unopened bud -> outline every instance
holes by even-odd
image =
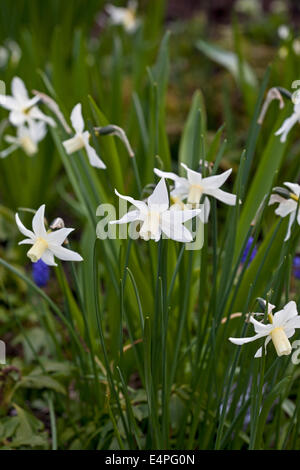
[[[59,218],[55,218],[50,225],[50,228],[53,230],[60,229],[65,227],[64,220],[62,218],[58,217]]]

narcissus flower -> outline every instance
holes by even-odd
[[[117,7],[111,4],[106,5],[106,10],[110,17],[110,23],[117,25],[122,25],[127,32],[131,33],[135,31],[139,25],[139,21],[136,17],[137,3],[136,1],[129,1],[127,8],[121,7]]]
[[[141,221],[141,227],[139,233],[140,237],[145,240],[153,240],[158,241],[163,234],[170,239],[181,242],[191,242],[193,238],[191,233],[183,224],[199,214],[200,210],[184,210],[180,211],[174,210],[169,210],[169,198],[165,180],[162,178],[152,193],[148,198],[146,202],[133,199],[132,197],[124,196],[115,191],[118,196],[135,206],[135,210],[129,211],[119,220],[109,222],[112,224],[122,224],[137,221]]]
[[[64,228],[54,231],[46,231],[44,220],[45,205],[42,205],[37,211],[32,220],[32,231],[27,229],[22,223],[17,213],[16,216],[16,223],[21,233],[27,237],[27,238],[18,243],[19,245],[26,244],[33,245],[27,253],[27,255],[31,260],[34,263],[41,259],[45,263],[50,266],[57,266],[54,260],[54,256],[65,261],[82,261],[82,257],[77,253],[71,250],[64,248],[62,245],[67,237],[75,229],[71,228]]]
[[[252,316],[250,318],[250,322],[253,324],[256,335],[252,337],[240,338],[228,338],[231,342],[237,345],[242,345],[254,341],[259,338],[266,337],[265,344],[264,342],[265,352],[268,343],[272,340],[278,356],[288,355],[292,352],[292,347],[288,339],[293,336],[295,332],[295,329],[300,328],[300,317],[298,314],[296,303],[294,301],[290,301],[284,308],[273,315],[272,311],[276,307],[270,303],[268,306],[268,318],[269,322],[268,324],[264,324],[258,321]],[[262,356],[262,347],[258,349],[255,355],[256,358]],[[253,313],[253,315],[262,315]]]
[[[12,145],[0,153],[0,158],[5,158],[17,149],[22,148],[27,155],[31,156],[38,152],[38,144],[45,136],[47,132],[46,126],[44,122],[40,121],[41,122],[33,122],[28,126],[21,125],[17,129],[17,135],[16,137],[8,135],[9,136],[5,136],[5,140]]]
[[[72,125],[75,131],[75,136],[63,142],[63,145],[67,153],[67,154],[71,154],[81,149],[85,149],[86,150],[89,161],[92,166],[102,169],[106,169],[106,166],[102,160],[100,159],[95,150],[89,143],[90,135],[89,131],[84,131],[84,121],[82,115],[82,108],[79,102],[73,109],[71,115],[71,119]]]
[[[232,168],[220,175],[210,176],[203,178],[201,173],[192,170],[182,163],[183,168],[187,171],[187,178],[179,176],[171,172],[164,172],[155,168],[154,171],[159,177],[168,178],[174,181],[175,185],[173,190],[171,192],[171,197],[179,197],[191,204],[199,204],[202,196],[210,196],[215,198],[229,205],[236,205],[236,195],[231,194],[220,189],[232,172]],[[205,220],[202,221],[207,223],[210,209],[210,204],[209,199],[205,197],[203,201],[205,209]]]
[[[37,96],[29,99],[28,93],[23,81],[18,77],[14,77],[11,86],[12,96],[0,95],[0,106],[1,106],[10,111],[9,117],[10,123],[17,127],[24,125],[26,123],[30,124],[34,121],[41,121],[45,122],[54,128],[57,125],[51,117],[47,116],[36,106],[40,98]]]
[[[290,192],[284,188],[282,191],[286,197],[282,197],[281,195],[277,194],[272,194],[270,198],[269,205],[271,205],[275,203],[279,203],[279,205],[276,209],[274,213],[282,217],[290,216],[287,233],[284,241],[286,241],[290,238],[292,226],[296,218],[299,197],[300,195],[300,184],[286,182],[283,184],[289,188]],[[300,226],[300,210],[298,210],[297,221]]]
[[[281,136],[280,138],[280,142],[284,143],[286,140],[288,134],[293,126],[298,122],[300,122],[300,104],[299,99],[298,99],[294,106],[294,111],[291,116],[286,119],[285,120],[282,125],[275,133],[276,136]]]

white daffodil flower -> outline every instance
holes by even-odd
[[[123,25],[124,29],[129,33],[133,33],[137,28],[139,24],[139,20],[136,18],[137,2],[135,1],[129,1],[127,8],[117,7],[111,4],[106,5],[106,10],[110,17],[110,23],[117,25]]]
[[[45,115],[36,105],[40,99],[39,97],[29,98],[24,82],[18,77],[14,77],[11,86],[12,96],[0,95],[0,106],[1,106],[10,111],[9,120],[14,126],[18,127],[28,123],[30,124],[34,121],[42,121],[53,127],[57,126],[55,122],[51,117]]]
[[[217,199],[229,205],[236,205],[236,195],[228,193],[220,189],[232,172],[232,168],[220,175],[212,176],[203,178],[201,173],[192,170],[182,163],[183,168],[187,171],[187,178],[178,176],[177,174],[170,172],[165,172],[155,168],[154,171],[159,177],[168,178],[174,181],[175,185],[174,189],[170,192],[172,197],[178,197],[182,199],[186,199],[188,204],[199,204],[203,195],[215,197]],[[209,200],[206,196],[203,201],[204,209],[201,214],[201,220],[205,223],[207,222],[210,210],[210,204]]]
[[[73,109],[71,115],[71,119],[72,125],[75,131],[75,136],[63,142],[63,145],[67,153],[67,154],[71,154],[81,149],[85,148],[91,166],[102,169],[106,169],[106,166],[102,160],[98,156],[94,148],[89,144],[90,134],[88,131],[84,131],[84,121],[82,115],[82,108],[79,102]]]
[[[293,336],[296,328],[300,328],[300,317],[298,314],[296,303],[293,301],[288,302],[284,308],[273,315],[271,311],[275,308],[274,305],[269,305],[268,316],[269,324],[264,324],[256,320],[251,316],[249,321],[253,324],[256,335],[252,337],[240,338],[228,338],[233,344],[240,345],[248,343],[260,338],[266,337],[265,344],[264,342],[265,352],[268,343],[272,340],[278,356],[287,355],[291,354],[292,348],[288,338]],[[259,348],[254,357],[256,358],[262,356],[262,347]]]
[[[285,120],[282,125],[275,133],[276,136],[281,136],[280,138],[280,142],[284,143],[286,140],[288,134],[293,126],[298,122],[300,122],[300,103],[298,98],[297,101],[294,106],[294,111],[292,115],[286,119]]]
[[[290,216],[287,233],[284,241],[287,241],[290,237],[291,233],[291,229],[297,215],[297,223],[300,225],[300,210],[298,210],[298,216],[297,213],[298,202],[300,194],[300,184],[285,182],[284,185],[288,187],[291,191],[289,200],[277,194],[272,194],[269,201],[269,206],[275,203],[279,203],[279,205],[275,211],[275,215],[276,214],[282,217]]]
[[[5,136],[5,140],[12,145],[0,153],[0,158],[5,158],[17,149],[22,148],[27,155],[31,156],[38,152],[38,143],[46,136],[47,130],[45,123],[41,121],[39,122],[33,122],[28,126],[21,125],[17,129],[17,136]]]
[[[121,198],[131,203],[136,208],[127,213],[119,220],[109,222],[112,224],[122,224],[137,221],[141,221],[141,227],[139,233],[140,237],[147,241],[151,239],[157,242],[163,234],[170,239],[181,242],[191,242],[193,238],[191,233],[183,224],[199,214],[200,210],[191,210],[173,211],[169,210],[169,198],[165,180],[162,178],[146,201],[140,201],[120,194],[115,190],[116,194]]]
[[[54,256],[65,261],[82,261],[82,257],[77,253],[61,246],[70,233],[75,229],[71,228],[64,228],[54,231],[46,231],[44,220],[45,205],[42,205],[37,211],[32,220],[32,231],[27,229],[22,223],[17,213],[15,217],[17,225],[21,233],[27,237],[27,238],[18,243],[20,245],[24,244],[33,245],[27,253],[27,255],[31,260],[34,263],[40,259],[49,266],[57,266],[54,260]]]

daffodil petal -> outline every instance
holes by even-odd
[[[129,223],[138,220],[142,220],[140,215],[140,211],[136,210],[132,210],[125,214],[121,219],[113,221],[110,221],[110,224],[118,224]]]
[[[49,245],[52,244],[61,245],[72,231],[74,231],[74,229],[72,228],[62,228],[58,230],[56,230],[48,234],[47,235],[47,241]]]
[[[234,338],[230,337],[229,340],[230,341],[234,344],[239,345],[241,345],[252,342],[267,335],[269,333],[262,333],[255,335],[252,337],[238,338]]]
[[[9,115],[9,120],[11,123],[12,124],[17,127],[21,125],[26,121],[26,117],[21,111],[17,110],[12,110]]]
[[[82,261],[83,259],[79,254],[72,250],[64,248],[65,247],[60,246],[56,246],[50,245],[49,247],[55,256],[60,259],[64,261]]]
[[[290,301],[285,305],[283,309],[275,313],[273,319],[273,324],[276,326],[281,326],[286,322],[295,317],[298,315],[297,306],[295,302],[294,301]]]
[[[201,184],[204,188],[206,191],[206,188],[215,189],[220,188],[226,181],[229,177],[232,172],[232,168],[228,170],[219,175],[210,176],[202,179],[202,183]]]
[[[56,127],[56,123],[51,117],[44,114],[38,107],[35,106],[31,108],[29,112],[29,117],[32,119],[40,120],[45,122],[51,126],[52,127]]]
[[[29,238],[34,239],[35,237],[34,233],[30,230],[27,229],[23,224],[20,219],[18,214],[16,214],[15,217],[16,222],[19,230],[22,234]]]
[[[82,108],[81,103],[78,103],[73,109],[71,113],[70,120],[71,118],[72,125],[76,132],[81,134],[84,130],[84,121],[82,115]]]
[[[281,202],[275,211],[275,215],[276,214],[282,217],[285,217],[296,210],[297,205],[296,201],[295,201],[291,199],[286,200],[285,198],[284,202]]]
[[[176,180],[181,179],[179,176],[172,172],[166,172],[156,168],[154,168],[154,173],[161,178],[170,179],[174,181],[178,181]]]
[[[4,95],[0,95],[0,106],[8,110],[14,110],[18,108],[18,105],[16,101],[13,97]]]
[[[284,143],[286,140],[287,136],[291,129],[296,123],[298,120],[298,115],[297,113],[293,113],[290,117],[285,120],[282,125],[275,133],[276,137],[277,136],[281,135],[280,142]]]
[[[295,183],[285,182],[284,181],[284,185],[288,187],[295,195],[299,197],[300,195],[300,185]]]
[[[162,214],[161,219],[161,228],[163,233],[170,239],[181,242],[190,242],[193,240],[192,235],[188,229],[184,225],[178,221],[177,217],[175,217],[175,214],[178,214],[182,211],[169,211]]]
[[[289,319],[285,326],[285,328],[290,329],[288,328],[293,328],[295,329],[300,328],[300,316],[298,315],[299,316]]]
[[[44,219],[45,208],[45,204],[43,204],[36,212],[33,218],[32,222],[32,226],[34,234],[38,237],[45,238],[47,237],[47,233],[45,228]]]
[[[264,345],[265,349],[265,353],[267,353],[267,346],[268,344],[271,340],[271,336],[268,336],[265,341]],[[262,347],[260,347],[257,351],[254,357],[257,358],[262,357]]]
[[[291,230],[295,220],[296,216],[296,212],[292,212],[290,215],[288,227],[286,235],[284,241],[290,240],[289,239],[291,234]]]
[[[169,207],[169,198],[165,180],[163,177],[156,186],[152,194],[149,196],[147,201],[149,209],[158,212],[162,212],[166,211]]]
[[[55,262],[53,253],[48,249],[46,249],[41,258],[42,261],[46,264],[50,266],[57,266],[57,264]]]
[[[86,141],[85,146],[90,164],[91,164],[91,166],[101,169],[106,169],[106,165],[104,163],[99,157],[96,152],[94,148],[92,147],[91,147]]]
[[[120,198],[126,200],[136,207],[142,212],[146,213],[148,212],[148,208],[145,202],[137,200],[129,196],[127,196],[121,195],[115,188],[115,194]]]
[[[214,197],[224,203],[232,206],[236,205],[236,195],[226,192],[220,189],[206,189],[205,192],[206,194]]]
[[[195,171],[190,169],[186,164],[182,163],[181,162],[181,166],[187,171],[187,175],[189,183],[192,185],[201,185],[202,183],[202,177],[201,173]]]
[[[271,329],[272,329],[272,325],[266,325],[258,321],[252,316],[250,318],[250,322],[253,324],[255,332],[259,334],[262,333],[268,334]]]
[[[19,245],[32,244],[30,245],[34,244],[34,240],[30,239],[25,239],[21,241],[17,244]]]
[[[19,101],[25,101],[29,99],[27,90],[23,81],[18,77],[14,77],[12,80],[11,88],[12,92],[12,95]]]

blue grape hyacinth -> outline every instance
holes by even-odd
[[[49,266],[40,259],[35,263],[33,263],[32,273],[33,279],[35,283],[38,287],[45,287],[47,284],[49,280],[50,276],[50,270]]]
[[[293,271],[295,278],[300,279],[300,255],[296,255],[294,258],[293,263]]]
[[[251,255],[249,260],[248,265],[251,263],[255,256],[257,252],[257,246],[255,245],[253,249],[252,248],[253,243],[254,239],[252,236],[250,236],[247,242],[247,244],[244,251],[242,256],[241,263],[244,264],[246,260],[250,250],[252,250]]]

